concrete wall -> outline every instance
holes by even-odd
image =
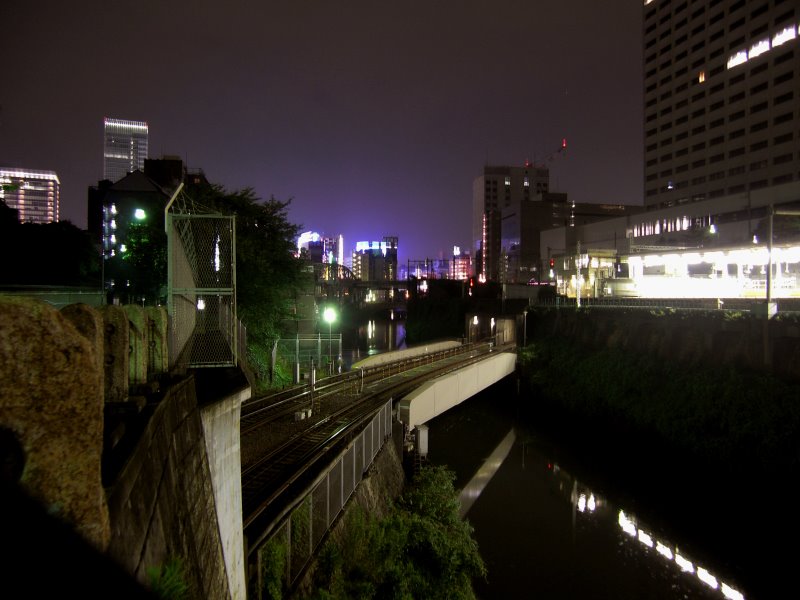
[[[172,557],[180,557],[185,567],[191,598],[232,598],[223,552],[223,545],[217,520],[214,487],[208,459],[201,415],[197,406],[193,378],[189,378],[172,387],[156,408],[132,455],[109,492],[108,499],[112,526],[109,554],[140,581],[147,581],[147,568],[160,566]]]
[[[0,435],[3,479],[13,479],[25,491],[143,584],[148,582],[147,568],[158,567],[174,557],[182,559],[192,598],[245,598],[239,443],[239,410],[242,399],[250,394],[249,387],[198,407],[193,378],[183,378],[162,395],[140,396],[132,403],[133,395],[156,391],[166,363],[166,311],[110,306],[97,309],[84,305],[70,305],[60,311],[41,301],[0,295]],[[131,415],[144,426],[123,434],[133,449],[121,455],[120,470],[110,474],[106,490],[101,479],[111,451],[104,455],[104,432],[108,415]],[[40,539],[42,552],[47,552],[47,539]]]
[[[427,353],[451,349],[461,345],[460,341],[442,341],[405,349],[385,352],[368,357],[352,365],[351,370],[381,365],[396,361],[412,358]]]
[[[200,409],[216,507],[216,514],[219,526],[223,553],[231,595],[235,599],[244,599],[246,595],[244,543],[242,517],[240,432],[240,404],[251,396],[248,388]]]
[[[424,384],[407,395],[400,401],[398,409],[398,419],[404,423],[410,431],[457,405],[515,371],[516,353],[498,352],[493,356]]]

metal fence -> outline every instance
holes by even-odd
[[[314,555],[326,533],[333,524],[386,440],[392,436],[392,400],[388,400],[362,431],[333,461],[325,471],[298,500],[297,504],[271,534],[258,552],[256,581],[258,582],[255,598],[263,598],[264,568],[272,555],[268,549],[270,545],[276,543],[286,548],[283,581],[279,582],[291,588],[296,582]]]
[[[297,335],[293,338],[282,338],[277,341],[277,356],[287,364],[300,366],[295,369],[304,373],[308,371],[312,362],[318,367],[324,367],[331,364],[338,365],[338,361],[342,356],[342,333],[332,334],[327,333],[303,334]]]
[[[742,312],[755,310],[759,304],[764,304],[764,299],[731,298],[589,298],[582,298],[580,304],[582,308],[631,308],[654,309],[713,310]],[[577,300],[573,297],[541,300],[531,304],[532,306],[575,308]],[[780,312],[795,312],[800,310],[800,298],[783,298],[774,301],[778,304]]]
[[[239,325],[236,315],[235,217],[201,212],[182,195],[182,185],[165,208],[165,217],[168,242],[168,308],[170,319],[170,367],[232,366],[237,364]]]

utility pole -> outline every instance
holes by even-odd
[[[581,259],[580,255],[581,251],[580,242],[578,239],[577,244],[576,267],[576,307],[580,309],[581,303],[581,280],[580,282],[581,274],[580,261]]]

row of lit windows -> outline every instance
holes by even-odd
[[[690,32],[686,32],[680,35],[678,30],[687,24],[685,19],[676,25],[675,30],[667,29],[662,32],[658,38],[654,36],[645,42],[645,51],[654,47],[657,41],[673,37],[667,44],[645,56],[645,64],[649,65],[657,58],[678,49],[691,38],[695,39],[703,34],[706,27],[706,23],[700,23]],[[676,62],[686,57],[689,52],[695,54],[704,48],[707,43],[712,44],[724,38],[726,30],[723,26],[719,29],[695,41],[690,49],[685,49],[674,57]],[[749,39],[753,39],[763,35],[768,30],[770,21],[765,19],[762,24],[756,24],[748,34]],[[774,18],[772,22],[773,26],[777,28],[780,24],[792,20],[795,11],[790,10]],[[747,22],[743,17],[729,24],[727,32],[733,33]],[[746,38],[743,34],[737,39],[730,41],[727,45],[730,50],[744,43]],[[711,52],[710,59],[719,56],[724,50],[725,44],[722,44]],[[750,24],[754,25],[753,21],[763,13],[765,9],[755,11],[751,16]],[[662,69],[672,63],[670,59],[658,66]],[[721,13],[716,20],[709,21],[709,27],[722,19]]]
[[[673,169],[667,169],[657,173],[652,173],[647,176],[646,180],[649,182],[658,179],[659,177],[664,178],[689,171],[689,164],[686,163]],[[721,162],[725,159],[725,154],[721,153],[710,157],[707,161],[705,158],[693,162],[690,168],[695,169],[702,168],[710,164],[715,164]],[[789,152],[772,157],[772,165],[778,165],[785,164],[793,160],[793,153]],[[768,167],[768,159],[760,159],[750,163],[750,170],[753,171]],[[727,153],[729,159],[736,158],[745,154],[745,148],[741,147]],[[738,166],[729,169],[728,175],[734,175],[744,172],[744,166]],[[692,179],[692,184],[699,184],[705,182],[705,176]],[[713,179],[715,174],[710,177]]]
[[[727,134],[728,141],[734,140],[748,133],[752,134],[767,130],[769,126],[769,120],[765,119],[750,125],[749,128],[743,127],[732,131]],[[722,126],[726,121],[722,118],[711,121],[707,127],[704,123],[691,129],[691,136],[698,136],[706,132]],[[794,121],[794,112],[790,111],[773,117],[771,126],[776,127]],[[712,146],[722,144],[725,140],[725,134],[713,137],[708,140],[708,145]],[[706,148],[706,141],[693,144],[692,151],[698,151]],[[674,137],[676,143],[688,138],[689,132],[685,131]],[[658,147],[667,147],[672,144],[673,138],[662,139]],[[648,156],[656,150],[656,143],[650,143],[646,148]],[[775,138],[780,139],[779,143],[790,140],[785,138],[785,134],[781,134]],[[672,159],[671,155],[662,155],[661,161]],[[735,118],[729,118],[728,122],[733,123],[739,120],[739,116]],[[661,128],[662,132],[671,128],[671,124]],[[647,161],[647,166],[652,166],[652,161],[656,158],[652,158]],[[653,136],[656,130],[650,130],[654,133],[648,132],[647,137]],[[680,156],[681,149],[676,155]]]
[[[689,19],[685,17],[681,20],[676,22],[674,26],[666,27],[657,33],[655,22],[645,28],[645,38],[652,34],[645,46],[646,50],[652,47],[660,40],[664,40],[672,36],[678,35],[672,42],[660,48],[658,54],[663,55],[674,47],[687,41],[689,36],[696,37],[703,33],[706,29],[714,26],[724,18],[724,13],[720,12],[710,17],[707,21],[703,20],[695,25],[691,32],[686,32],[679,36],[680,30],[688,25]],[[729,24],[727,28],[727,33],[732,33],[749,22],[755,21],[768,12],[768,4],[762,4],[750,13],[749,19],[744,15]],[[792,18],[795,10],[791,9],[773,18],[771,23],[776,26],[781,23]],[[720,24],[720,28],[707,36],[712,42],[724,36],[725,28]],[[770,19],[765,19],[750,35],[757,35],[766,31]],[[692,14],[692,21],[697,21],[703,14],[704,8]],[[696,51],[703,47],[698,44],[693,47],[691,51]],[[648,57],[646,62],[655,57],[655,53]],[[660,24],[663,24],[670,19],[664,18]]]
[[[645,18],[645,23],[654,18],[657,13],[663,15],[658,23],[663,24],[672,17],[676,17],[689,6],[687,0],[670,10],[666,10],[671,4],[671,0],[662,0],[649,9],[646,9]],[[746,6],[745,0],[739,0],[728,7],[728,13],[729,15]],[[701,5],[692,13],[691,18],[694,19],[705,13],[706,7]],[[767,10],[770,2],[766,1],[753,11],[759,13],[763,10]],[[708,4],[708,8],[712,9],[721,3],[723,0],[711,0]],[[784,3],[788,0],[773,0],[772,4],[776,7]],[[644,0],[644,7],[652,4],[655,0]]]
[[[761,189],[771,185],[775,186],[791,182],[795,180],[795,175],[791,171],[774,177],[770,180],[765,178],[745,183],[740,183],[727,188],[727,194],[734,194],[739,193],[749,190]],[[662,187],[651,188],[646,191],[646,197],[650,198],[665,193],[674,193],[674,190],[680,190],[689,187],[684,181],[682,186],[675,184]],[[706,196],[702,195],[693,197],[693,201],[698,201],[706,198],[713,198],[724,196],[726,192],[726,188],[719,188],[709,191]],[[708,181],[720,181],[725,179],[725,173],[721,171],[713,174],[708,177]]]
[[[714,112],[724,107],[726,103],[724,98],[723,98],[709,105],[708,109],[703,106],[693,111],[690,116],[688,113],[677,118],[674,123],[676,126],[687,122],[689,118],[696,119],[703,117],[707,112]],[[648,123],[655,121],[658,117],[664,117],[681,108],[687,107],[686,101],[682,101],[674,106],[668,106],[662,109],[658,112],[653,112],[647,115],[645,122]],[[794,91],[790,89],[790,91],[777,95],[772,99],[773,106],[778,106],[794,99]],[[740,107],[739,102],[744,99],[745,93],[741,92],[730,97],[727,103],[735,108]],[[769,105],[767,100],[753,105],[749,109],[749,114],[754,114],[767,109]],[[736,112],[732,113],[728,117],[730,121],[734,121],[745,116],[745,111],[741,109]],[[751,88],[751,96],[766,89],[758,86]],[[754,92],[752,90],[757,88],[761,88]]]

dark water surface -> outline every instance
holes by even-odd
[[[504,381],[429,423],[429,461],[447,465],[457,473],[456,487],[463,488],[498,446],[508,455],[465,516],[471,523],[488,569],[488,581],[474,582],[479,598],[686,599],[748,598],[755,599],[798,597],[791,570],[796,558],[797,508],[766,502],[750,481],[731,483],[685,464],[687,458],[654,453],[646,439],[617,439],[583,426],[577,427],[535,409],[535,400],[517,398],[515,382]],[[781,481],[761,482],[780,492]],[[780,549],[783,537],[793,547]]]

